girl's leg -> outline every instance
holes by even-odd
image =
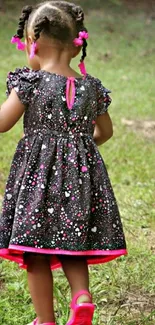
[[[82,257],[67,256],[61,255],[59,258],[62,264],[63,269],[67,279],[71,288],[72,299],[73,298],[75,294],[81,290],[85,290],[89,292],[89,276],[88,267],[87,263],[86,258]],[[78,303],[90,302],[91,300],[89,296],[85,295],[81,295],[78,299],[77,302]],[[72,318],[73,312],[72,310],[69,319]]]
[[[49,322],[53,322],[55,321],[54,317],[53,294],[53,278],[52,273],[50,267],[50,261],[49,257],[42,255],[36,254],[38,255],[32,254],[26,254],[25,258],[27,266],[28,284],[30,292],[34,306],[38,319],[38,324],[41,324]]]

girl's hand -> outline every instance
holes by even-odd
[[[98,147],[99,146],[101,145],[110,139],[113,135],[113,127],[111,119],[108,113],[107,112],[97,117],[95,126],[94,135],[94,140]]]
[[[25,106],[22,104],[17,95],[14,89],[13,89],[7,100],[2,104],[0,112],[0,132],[6,132],[10,130],[17,122],[23,114],[25,110]]]

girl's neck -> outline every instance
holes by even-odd
[[[55,49],[52,50],[52,51],[41,53],[39,53],[43,55],[40,55],[39,60],[40,69],[43,70],[53,73],[54,73],[66,76],[67,77],[71,77],[71,76],[75,77],[79,77],[80,75],[73,70],[70,66],[71,59],[70,52],[68,51],[62,51],[62,52]]]
[[[80,77],[80,75],[70,67],[69,62],[68,64],[63,62],[55,62],[55,63],[52,61],[46,61],[48,62],[44,62],[40,65],[40,69],[51,73],[55,73],[61,75],[63,75],[67,77]]]

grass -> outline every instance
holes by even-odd
[[[143,123],[144,120],[155,121],[154,100],[154,92],[155,84],[153,67],[155,47],[154,42],[154,33],[155,21],[142,10],[134,11],[131,7],[128,11],[125,6],[112,5],[105,2],[104,10],[91,10],[87,15],[87,23],[91,36],[87,64],[89,73],[94,75],[103,80],[104,85],[112,89],[113,103],[110,110],[114,125],[114,137],[100,149],[106,162],[120,208],[128,245],[129,255],[105,265],[99,265],[90,268],[91,286],[94,297],[98,305],[95,315],[94,325],[155,325],[155,284],[154,280],[155,268],[155,215],[154,192],[155,179],[154,154],[155,154],[153,133],[146,137],[138,126],[131,129],[122,123],[122,118]],[[27,288],[25,271],[19,270],[15,264],[3,260],[0,264],[1,291],[0,310],[0,325],[24,325],[34,318],[34,313],[30,297]],[[15,29],[15,16],[9,12],[1,16],[0,27],[4,32],[0,34],[1,50],[0,55],[1,69],[0,84],[1,96],[1,103],[5,98],[5,79],[8,69],[12,70],[17,66],[25,65],[24,55],[15,51],[14,47],[9,44],[9,40]],[[12,157],[17,143],[22,133],[21,121],[11,131],[0,136],[1,147],[0,154],[0,194],[4,194],[4,187]],[[58,318],[58,325],[62,325],[66,322],[70,297],[67,283],[61,271],[55,273],[55,307]],[[74,67],[78,63],[75,59]]]

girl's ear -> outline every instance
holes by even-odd
[[[33,41],[32,36],[28,36],[28,40],[32,45]]]
[[[26,38],[26,42],[27,46],[31,46],[33,42],[33,38],[31,36],[27,36]]]
[[[34,40],[33,40],[32,36],[27,36],[26,41],[27,51],[30,56],[32,45],[34,44]],[[35,49],[35,53],[36,55],[38,51],[38,47],[36,47]]]

